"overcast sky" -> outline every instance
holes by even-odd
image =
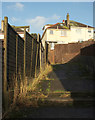
[[[19,26],[28,25],[30,26],[31,33],[38,33],[42,34],[43,33],[42,28],[45,24],[54,24],[58,22],[62,22],[63,19],[66,19],[66,16],[68,12],[70,15],[70,20],[74,20],[85,24],[93,26],[93,2],[2,2],[2,16],[3,20],[5,15],[6,16],[8,17],[8,20],[11,25],[15,25]]]

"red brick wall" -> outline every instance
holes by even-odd
[[[80,55],[89,56],[95,56],[95,51],[94,53],[95,49],[95,41],[84,41],[86,42],[78,43],[80,42],[75,43],[63,44],[56,44],[54,50],[50,50],[49,53],[49,62],[52,63],[65,63],[69,61],[75,57],[76,56],[80,54]]]

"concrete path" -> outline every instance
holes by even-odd
[[[67,108],[61,107],[39,107],[41,108],[32,109],[32,112],[29,116],[28,114],[28,118],[94,118],[94,115],[93,108],[69,108],[65,107]]]
[[[38,86],[36,91],[35,92],[38,98],[37,92],[49,96],[46,98],[41,98],[40,101],[37,102],[38,106],[39,107],[33,107],[32,105],[27,107],[23,106],[20,110],[19,108],[20,114],[22,113],[23,114],[23,118],[64,118],[94,118],[94,110],[93,103],[95,99],[94,94],[93,96],[95,82],[92,74],[82,65],[81,64],[76,62],[77,63],[72,62],[74,63],[60,64],[51,66],[53,67],[53,71],[43,77],[43,78],[37,86]],[[33,100],[31,96],[33,93],[29,92],[31,93],[28,94],[31,99],[30,101],[33,102]],[[14,112],[15,114],[17,113],[15,112]],[[67,104],[64,104],[65,103]],[[19,119],[19,116],[18,117]]]
[[[95,100],[93,95],[95,82],[93,76],[84,66],[79,63],[66,63],[68,64],[63,64],[53,65],[53,71],[51,72],[46,76],[42,79],[39,85],[38,90],[45,94],[46,93],[48,93],[48,98],[44,99],[44,105],[43,102],[41,107],[40,103],[38,108],[32,108],[34,109],[32,113],[27,117],[32,118],[94,118],[94,109],[93,104],[94,100]],[[61,93],[68,92],[69,91],[70,93],[70,97],[60,98]],[[71,107],[67,105],[67,107],[63,105],[62,106],[62,101],[64,104],[64,101],[68,103],[69,105],[69,102],[73,101],[72,107]],[[89,106],[84,106],[88,104],[92,104]],[[60,102],[61,104],[59,104]],[[57,94],[54,94],[55,93]]]
[[[93,92],[94,90],[95,82],[93,77],[92,74],[91,74],[84,68],[82,67],[85,67],[77,63],[66,63],[68,64],[53,65],[53,72],[52,72],[47,76],[51,79],[55,79],[51,81],[51,88],[52,92],[54,90],[64,90],[72,92]]]
[[[88,72],[90,71],[86,71],[88,70],[81,64],[77,63],[69,63],[65,64],[61,64],[53,65],[52,68],[53,66],[53,71],[48,74],[47,77],[48,78],[46,81],[46,77],[41,81],[41,85],[39,89],[42,89],[44,93],[44,91],[49,87],[47,86],[51,86],[48,88],[51,90],[48,90],[52,92],[55,91],[70,91],[71,93],[76,92],[94,92],[95,81],[93,76],[94,75]]]

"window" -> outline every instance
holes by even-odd
[[[88,33],[91,33],[91,30],[88,30]]]
[[[66,36],[66,31],[64,30],[61,31],[61,36]]]
[[[53,34],[53,30],[50,30],[50,34]]]

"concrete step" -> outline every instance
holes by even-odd
[[[77,106],[82,107],[89,107],[93,106],[93,105],[95,101],[95,96],[94,92],[72,92],[72,93],[68,91],[54,91],[52,92],[45,93],[44,92],[43,97],[41,97],[37,98],[38,94],[36,93],[30,93],[32,94],[30,95],[35,94],[34,96],[36,97],[32,98],[31,97],[31,101],[38,99],[37,100],[38,106],[64,106],[77,107],[75,106],[79,107]],[[40,92],[39,94],[41,94]]]
[[[48,106],[53,106],[51,105],[56,106],[61,106],[59,105],[64,106],[72,106],[72,107],[76,106],[79,107],[77,106],[81,107],[79,106],[84,107],[82,106],[88,107],[93,106],[95,100],[95,96],[93,92],[72,92],[72,93],[68,91],[63,92],[65,91],[62,91],[58,92],[52,92],[48,93],[48,97],[44,99],[39,99],[38,104],[39,102],[39,105],[45,106],[43,105]]]
[[[79,98],[81,97],[84,98],[95,98],[95,92],[71,92],[71,97],[73,98],[77,98],[75,97]]]
[[[62,92],[50,92],[48,93],[48,97],[60,97],[65,98],[65,97],[78,98],[95,98],[95,92],[74,92],[64,91]]]
[[[73,99],[69,97],[64,98],[54,97],[50,97],[52,98],[49,97],[47,98],[42,98],[38,100],[38,105],[41,106],[64,106],[68,107],[66,106],[75,107],[79,107],[77,106],[82,107],[92,107],[94,103],[95,99],[91,98],[75,98]]]

